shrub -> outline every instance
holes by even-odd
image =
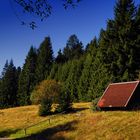
[[[58,113],[59,112],[64,112],[62,111],[68,112],[72,111],[72,98],[70,92],[68,90],[67,91],[65,87],[63,87],[59,96],[58,100],[58,104],[59,104],[57,108]]]
[[[58,82],[57,82],[54,80],[44,80],[37,86],[35,88],[31,95],[31,100],[33,104],[40,104],[39,109],[39,114],[40,116],[44,116],[50,114],[51,114],[52,106],[53,103],[58,103],[58,105],[55,111],[58,112],[64,112],[62,111],[68,112],[72,110],[72,100],[70,92],[63,86]]]
[[[100,98],[95,98],[92,102],[92,110],[95,111],[100,111],[100,109],[97,105],[98,102]]]
[[[36,86],[31,95],[31,100],[33,104],[40,104],[42,100],[42,99],[46,99],[46,100],[50,99],[54,102],[57,102],[58,95],[60,94],[61,88],[61,84],[57,82],[54,80],[46,80],[42,81],[39,85]]]
[[[61,91],[61,84],[57,82],[54,80],[46,80],[42,81],[38,86],[37,85],[31,95],[31,100],[33,104],[40,104],[39,109],[39,115],[43,116],[46,115],[50,114],[51,112],[51,108],[53,103],[57,103],[58,101],[58,97]]]
[[[49,100],[42,99],[39,107],[39,113],[38,111],[39,116],[45,116],[51,114],[51,110],[52,102],[53,101]]]

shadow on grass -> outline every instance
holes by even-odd
[[[86,108],[74,108],[72,112],[70,113],[74,113],[82,111],[89,109],[88,107]]]
[[[75,124],[76,124],[79,122],[76,120],[69,122],[63,125],[58,125],[54,127],[50,128],[47,129],[40,132],[36,134],[33,134],[29,136],[23,138],[19,138],[15,140],[66,140],[66,138],[61,134],[59,132],[63,133],[64,132],[74,131],[75,129]]]
[[[0,134],[0,138],[7,137],[8,137],[12,134],[15,133],[21,129],[12,130],[8,129],[8,130],[1,131]]]

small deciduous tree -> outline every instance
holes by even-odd
[[[68,112],[72,110],[72,100],[71,95],[67,88],[58,82],[57,82],[54,80],[44,80],[35,88],[31,95],[31,99],[32,103],[36,104],[40,104],[39,109],[39,115],[42,116],[46,115],[51,114],[52,110],[52,104],[54,103],[58,103],[58,105],[56,109],[57,112],[61,112],[65,111]]]
[[[31,96],[31,101],[35,104],[40,104],[39,111],[39,115],[43,116],[44,115],[50,114],[51,112],[52,104],[57,102],[58,96],[60,94],[61,88],[61,84],[57,82],[54,80],[45,80],[43,81],[37,86],[36,87],[32,93]]]

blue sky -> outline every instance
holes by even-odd
[[[106,21],[111,18],[113,18],[113,13],[115,2],[117,0],[83,0],[75,9],[71,9],[65,10],[59,0],[55,0],[55,2],[52,2],[53,8],[53,12],[51,16],[47,20],[43,22],[39,22],[37,29],[33,30],[27,27],[21,25],[19,21],[16,17],[9,3],[9,0],[1,0],[0,3],[0,72],[1,72],[5,63],[7,59],[9,60],[12,58],[16,66],[22,66],[31,45],[34,45],[37,49],[46,36],[50,36],[51,38],[54,54],[56,55],[59,49],[64,47],[69,36],[73,34],[77,35],[80,41],[82,41],[85,46],[88,43],[92,40],[94,36],[98,36],[100,29],[106,27]],[[27,15],[22,15],[20,12],[19,14],[21,18],[27,20],[32,19],[32,17]],[[136,4],[140,3],[140,0],[135,0]]]

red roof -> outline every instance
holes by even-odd
[[[132,81],[134,82],[130,82],[114,83],[109,85],[106,89],[103,95],[99,101],[98,104],[98,106],[102,108],[103,107],[126,107],[129,101],[133,94],[139,83],[139,81]]]

